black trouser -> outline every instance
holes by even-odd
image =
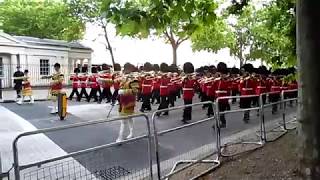
[[[16,91],[17,98],[21,98],[21,96],[22,84],[15,84],[14,88]]]
[[[112,95],[111,92],[110,87],[106,88],[103,88],[102,92],[99,99],[99,102],[103,102],[102,101],[105,97],[107,100],[107,102],[111,102]]]
[[[112,95],[112,104],[116,104],[115,103],[118,98],[118,95],[119,89],[115,89]]]
[[[89,100],[90,99],[88,94],[86,90],[86,88],[81,88],[81,91],[79,95],[79,99],[81,100],[84,94],[85,96],[85,97],[87,100],[88,102]]]
[[[237,96],[238,95],[238,91],[234,90],[232,90],[232,96]],[[236,99],[238,98],[232,98],[232,104],[235,104],[236,103]]]
[[[214,115],[214,112],[212,104],[210,103],[209,105],[208,103],[208,107],[207,116],[210,117]],[[208,100],[214,102],[214,97],[208,97]]]
[[[188,121],[192,119],[192,107],[185,107],[183,113],[183,120],[181,121]],[[192,104],[192,100],[193,99],[189,100],[184,99],[184,105],[187,105]]]
[[[90,95],[89,96],[89,100],[88,100],[89,102],[91,98],[94,98],[94,101],[97,102],[98,100],[97,91],[98,93],[98,88],[91,88]]]
[[[146,110],[151,111],[151,103],[150,102],[151,94],[145,94],[141,96],[143,97],[142,98],[143,102],[141,107],[141,111],[142,111]]]
[[[160,90],[154,90],[152,93],[152,104],[154,104],[155,100],[157,100],[156,103],[159,104],[160,102]]]
[[[142,94],[140,89],[137,95],[137,101],[142,101]]]
[[[253,97],[248,97],[246,98],[240,98],[240,108],[245,109],[251,108],[252,98]],[[244,112],[243,120],[246,122],[248,122],[250,118],[250,111],[248,110]]]
[[[169,97],[168,95],[168,100],[171,107],[174,107],[175,97],[175,93],[174,92],[170,92]]]
[[[80,95],[78,91],[78,88],[73,88],[71,93],[69,97],[69,100],[72,100],[74,95],[75,94],[76,94],[78,102],[79,100],[80,102]]]
[[[168,103],[169,105],[168,98],[167,96],[160,96],[160,104],[158,108],[158,110],[164,109],[168,108]],[[167,112],[163,113],[167,115],[168,113],[168,111],[165,111]],[[158,115],[160,115],[159,113]]]
[[[280,94],[269,94],[269,102],[271,103],[275,103],[279,101],[280,99]],[[276,113],[278,109],[278,105],[277,104],[273,104],[272,107],[272,114]]]
[[[201,98],[201,102],[204,102],[209,100],[207,95],[204,93],[202,93]],[[205,108],[209,106],[208,104],[205,104],[201,107],[204,108]]]
[[[219,107],[219,112],[223,112],[230,109],[229,105],[230,106],[228,102],[220,102],[218,103]],[[225,114],[220,114],[220,120],[221,124],[226,125],[226,123]]]
[[[181,98],[181,88],[178,88],[176,92],[176,96],[177,98]]]

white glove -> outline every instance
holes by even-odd
[[[119,95],[123,95],[125,92],[125,90],[120,89],[118,92]]]

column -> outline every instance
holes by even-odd
[[[16,68],[18,64],[17,59],[17,55],[15,54],[11,54],[10,64],[9,79],[9,87],[13,87],[13,78],[12,80],[13,75],[17,68]]]
[[[92,64],[91,59],[87,59],[88,61],[88,72],[90,72],[91,74],[91,70]]]

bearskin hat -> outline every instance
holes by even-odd
[[[153,71],[154,68],[152,64],[148,62],[146,62],[143,67],[143,70],[149,72],[149,71]]]
[[[74,73],[80,73],[80,69],[79,68],[75,68],[74,71]]]
[[[124,67],[124,72],[126,73],[130,73],[135,71],[136,67],[133,65],[129,63],[125,63],[123,69]]]
[[[217,71],[223,74],[227,74],[228,73],[228,69],[226,64],[222,62],[219,62],[217,66]]]
[[[252,64],[248,63],[249,64],[245,64],[240,68],[242,69],[246,72],[251,73],[254,71],[254,68]]]
[[[88,67],[87,66],[83,66],[81,69],[81,72],[84,73],[88,72]]]
[[[160,71],[163,72],[168,72],[169,67],[168,64],[164,63],[161,63],[160,66]]]
[[[121,71],[121,65],[117,63],[115,63],[114,66],[114,71]]]
[[[171,64],[169,67],[169,71],[172,72],[178,72],[179,71],[177,66],[175,64]]]
[[[96,67],[91,67],[91,73],[97,73],[98,72]]]
[[[235,67],[231,68],[230,69],[230,74],[240,74],[240,69],[239,69]]]
[[[110,70],[110,66],[106,64],[102,64],[102,70]]]
[[[188,62],[186,62],[185,64],[184,62],[183,69],[184,73],[187,74],[194,73],[194,67],[192,63]]]
[[[154,71],[160,71],[160,68],[158,64],[154,64],[153,67]]]
[[[261,75],[268,75],[269,73],[268,68],[267,70],[266,66],[262,66],[264,65],[260,66],[259,65],[258,72],[257,73]]]

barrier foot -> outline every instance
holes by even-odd
[[[259,142],[242,142],[229,144],[223,145],[225,146],[221,148],[221,156],[224,157],[230,157],[242,154],[248,152],[253,151],[260,148],[264,146],[265,143],[261,141],[257,141]],[[249,146],[247,145],[250,145],[254,146],[246,150],[238,152],[227,154],[223,153],[231,146]],[[243,147],[238,148],[240,147],[236,148],[237,150],[243,148],[241,149],[245,148]]]
[[[176,162],[168,175],[165,176],[167,176],[166,180],[169,180],[171,176],[192,166],[196,164],[197,163],[203,163],[214,164],[213,166],[206,170],[189,179],[192,180],[199,179],[197,178],[201,177],[206,174],[214,170],[218,167],[219,167],[221,163],[220,162],[218,156],[217,159],[213,160],[208,159],[198,160],[181,160]],[[176,170],[176,168],[181,164],[189,164],[181,168]]]

